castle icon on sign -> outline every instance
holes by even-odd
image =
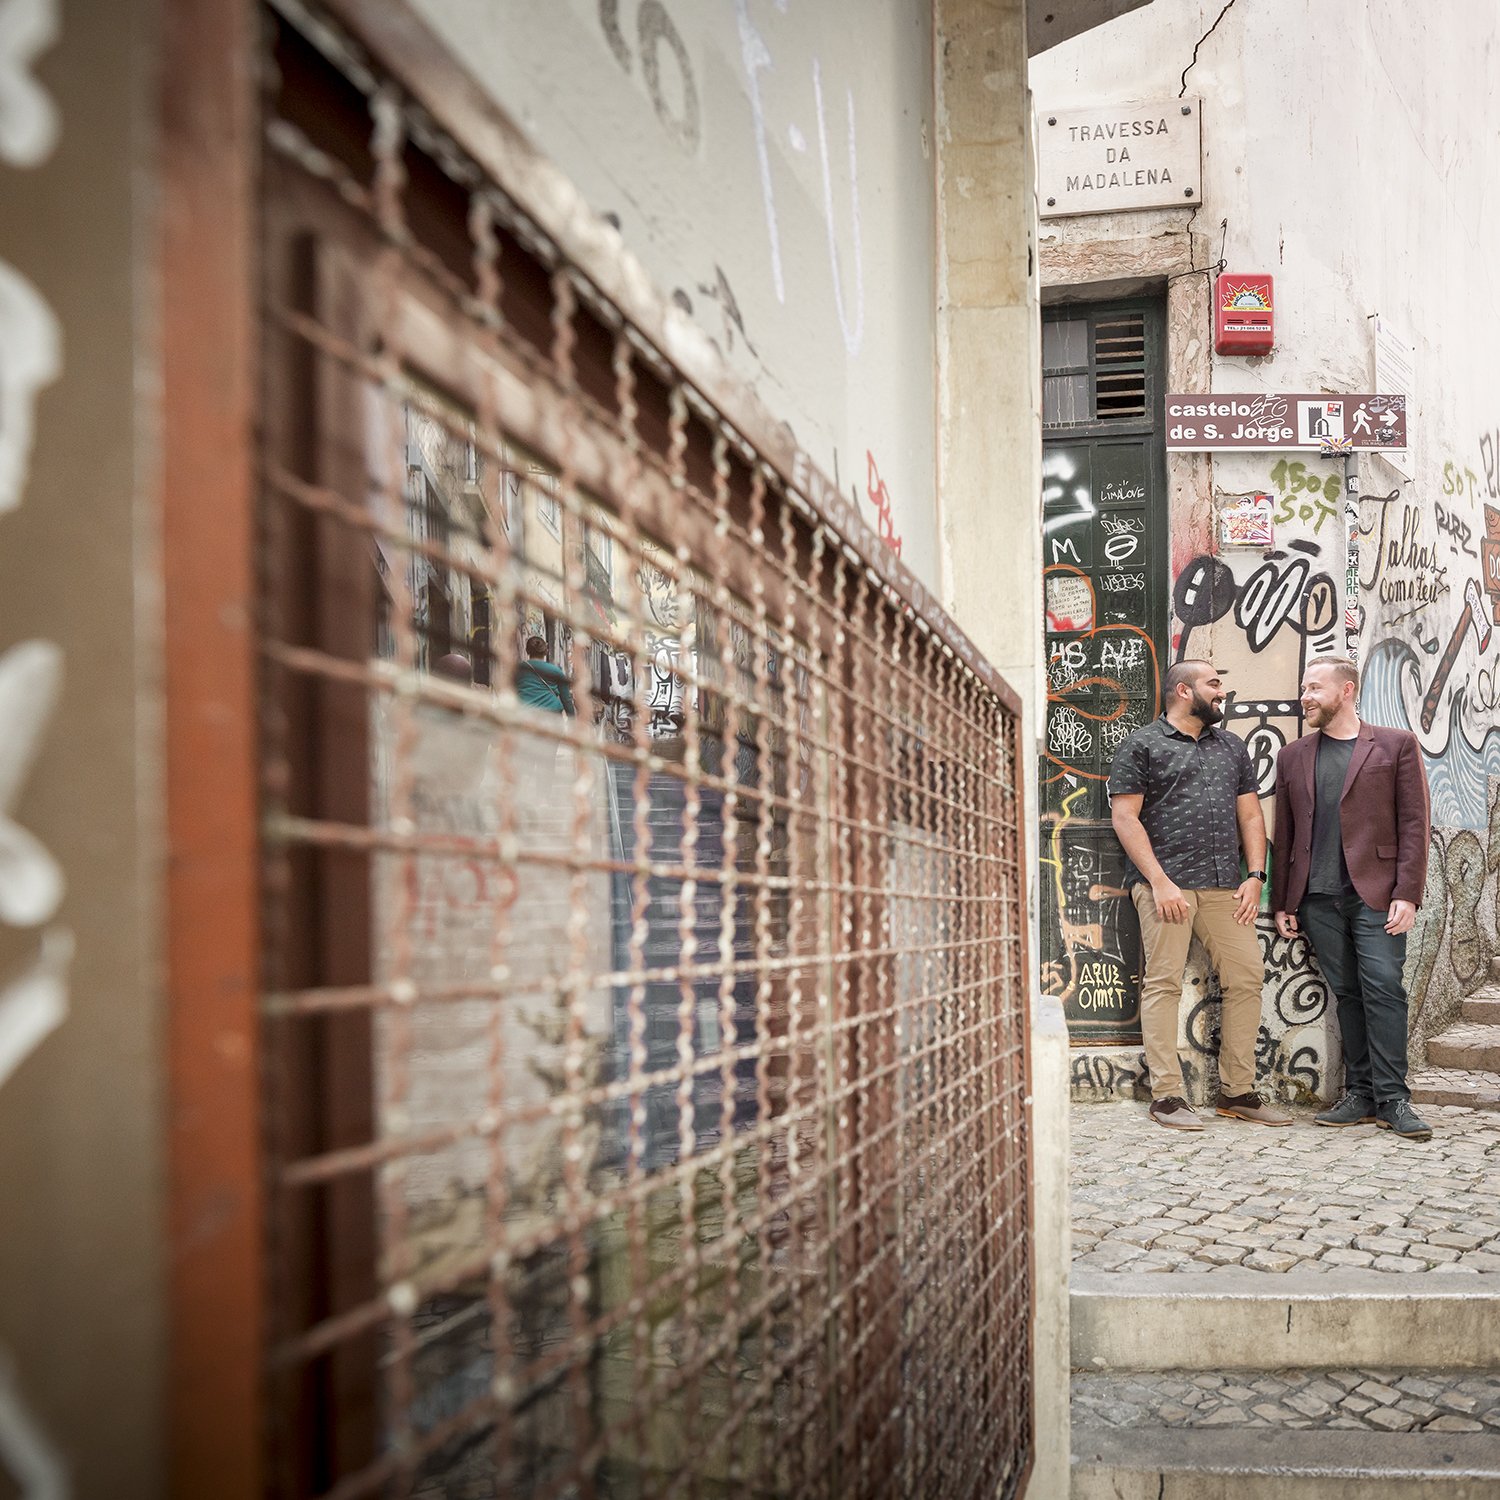
[[[1344,411],[1345,403],[1341,400],[1305,401],[1298,403],[1299,440],[1305,444],[1319,444],[1327,442],[1342,442],[1345,436],[1344,423]]]

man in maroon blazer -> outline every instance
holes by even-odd
[[[1345,1067],[1344,1097],[1314,1118],[1320,1126],[1374,1124],[1412,1140],[1429,1140],[1433,1131],[1412,1110],[1407,1079],[1407,996],[1402,980],[1406,943],[1424,887],[1430,837],[1429,797],[1420,748],[1411,732],[1363,724],[1356,711],[1357,671],[1346,658],[1320,656],[1307,664],[1300,697],[1308,733],[1280,751],[1276,770],[1272,906],[1276,927],[1284,938],[1306,933],[1337,1003]]]

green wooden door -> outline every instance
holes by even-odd
[[[1161,303],[1138,300],[1043,309],[1043,529],[1045,644],[1048,667],[1048,707],[1041,767],[1041,977],[1045,992],[1061,998],[1073,1042],[1138,1041],[1140,952],[1136,916],[1124,891],[1124,859],[1110,826],[1106,784],[1112,754],[1123,739],[1158,712],[1160,674],[1164,670],[1169,601],[1165,464],[1160,427],[1163,386]]]

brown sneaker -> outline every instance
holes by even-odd
[[[1204,1130],[1203,1122],[1182,1097],[1168,1096],[1153,1100],[1149,1108],[1149,1115],[1158,1124],[1172,1128],[1194,1131]]]
[[[1218,1115],[1241,1119],[1270,1126],[1289,1126],[1294,1122],[1291,1115],[1268,1104],[1255,1092],[1237,1096],[1219,1095],[1216,1102],[1216,1111]]]

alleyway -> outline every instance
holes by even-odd
[[[1203,0],[0,0],[0,350],[0,1239],[0,1500],[1396,1500],[1500,1500],[1500,430],[1491,247],[1500,242],[1500,4]],[[1364,1084],[1350,998],[1303,888],[1360,926],[1381,987],[1367,1031],[1387,1104],[1400,1041],[1431,1143],[1312,1127],[1312,1109]],[[1280,1131],[1213,1117],[1197,1136],[1148,1123],[1142,996],[1160,1091],[1168,994],[1189,1104],[1256,1089],[1297,1116]],[[1152,926],[1174,903],[1151,864],[1206,916],[1163,987]]]

